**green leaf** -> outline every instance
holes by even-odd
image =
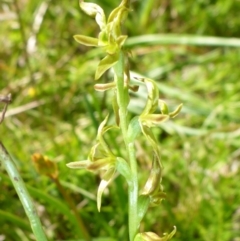
[[[114,176],[115,172],[115,168],[110,168],[112,169],[107,170],[102,179],[98,188],[97,197],[97,207],[99,212],[100,212],[101,206],[101,201],[102,195],[105,189],[109,184],[112,180]]]
[[[150,200],[149,196],[146,196],[140,195],[138,199],[138,222],[139,224],[145,215],[148,209]]]
[[[98,46],[98,39],[96,38],[94,38],[82,35],[75,35],[73,36],[74,38],[77,42],[86,46]]]
[[[141,127],[139,123],[139,116],[135,116],[137,117],[132,118],[129,124],[128,128],[127,137],[130,143],[131,142],[132,142],[137,138],[141,131]]]
[[[107,70],[117,63],[119,54],[117,53],[116,53],[112,55],[107,55],[106,57],[101,60],[97,68],[95,75],[95,80],[99,79]]]
[[[80,1],[80,6],[83,11],[90,16],[95,17],[95,19],[101,30],[102,29],[106,26],[106,20],[104,12],[102,8],[98,5],[94,3],[86,3],[82,1]]]
[[[106,29],[105,29],[99,33],[98,38],[98,46],[107,46],[109,44],[108,41],[108,33]]]
[[[123,158],[119,157],[117,157],[116,160],[116,168],[118,172],[122,175],[123,175],[127,182],[130,188],[131,186],[132,188],[132,175],[129,165]]]

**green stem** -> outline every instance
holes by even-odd
[[[132,180],[133,186],[131,189],[130,186],[128,192],[129,198],[129,233],[130,241],[133,241],[139,227],[138,216],[138,180],[137,165],[135,151],[134,143],[129,143],[128,148],[129,158],[131,171],[132,173]]]
[[[37,241],[47,241],[47,239],[43,230],[40,219],[37,215],[37,212],[35,208],[32,200],[20,175],[3,144],[0,141],[0,159],[12,182],[21,202],[30,222],[33,232]]]
[[[130,142],[127,137],[128,123],[127,108],[129,100],[129,96],[127,83],[124,82],[124,69],[125,65],[124,60],[124,54],[121,50],[119,60],[114,67],[115,78],[117,89],[117,100],[119,108],[120,127],[121,129],[126,148],[129,160],[130,167],[132,175],[132,181],[133,185],[128,188],[129,208],[128,215],[129,213],[129,237],[130,241],[133,241],[136,234],[139,226],[137,213],[138,203],[138,184],[137,167],[137,163],[135,153],[134,143]]]

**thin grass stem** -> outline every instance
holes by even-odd
[[[0,141],[0,160],[3,166],[7,172],[12,182],[21,202],[30,222],[32,230],[34,234],[37,241],[47,241],[46,235],[45,234],[40,220],[32,200],[27,190],[24,182],[21,177],[12,160],[6,149],[2,143]]]

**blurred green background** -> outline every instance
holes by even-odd
[[[180,103],[184,104],[183,110],[177,118],[162,125],[154,130],[162,150],[162,159],[164,166],[163,185],[168,197],[159,207],[151,208],[145,218],[141,227],[142,231],[154,231],[160,235],[164,232],[170,232],[174,224],[178,230],[172,241],[240,241],[240,82],[240,48],[230,46],[232,38],[240,38],[240,2],[236,0],[198,0],[194,1],[172,0],[143,0],[132,2],[132,11],[123,29],[130,38],[135,36],[135,42],[127,47],[132,54],[130,62],[131,70],[157,80],[161,98],[173,108]],[[100,177],[84,170],[75,171],[69,169],[64,165],[69,162],[86,159],[90,148],[94,144],[98,126],[111,108],[111,93],[96,93],[93,88],[95,68],[103,55],[98,49],[81,46],[74,41],[72,36],[77,33],[96,37],[99,30],[94,20],[81,12],[77,1],[60,1],[0,0],[0,94],[12,93],[13,101],[9,107],[5,121],[0,127],[0,138],[14,159],[18,168],[30,191],[48,236],[50,240],[79,240],[81,236],[67,204],[54,183],[48,178],[37,173],[31,161],[32,154],[38,152],[46,155],[57,163],[59,170],[61,183],[72,198],[80,214],[92,237],[106,237],[100,240],[127,240],[127,196],[126,185],[121,177],[117,177],[104,195],[101,214],[97,212],[95,197]],[[26,216],[10,181],[2,169],[0,175],[0,241],[34,240]],[[141,137],[136,144],[139,164],[139,180],[142,185],[151,166],[151,150]],[[141,89],[136,93],[131,93],[132,100],[128,111],[133,115],[139,113],[144,106],[147,90]],[[175,42],[142,44],[139,40],[147,41],[146,34],[172,34]],[[123,140],[115,133],[105,137],[113,147],[116,153],[125,153],[120,147]],[[96,2],[108,13],[118,5],[120,1],[100,0]],[[197,39],[205,36],[225,37],[222,41],[215,40],[213,45],[206,39],[202,39],[200,44],[196,44]],[[181,44],[181,37],[187,35],[186,40],[191,42],[191,36],[195,36],[195,44]],[[111,75],[105,74],[100,81],[104,82],[111,81]]]

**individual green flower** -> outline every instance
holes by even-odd
[[[128,7],[129,1],[123,0],[120,5],[111,12],[109,16],[107,21],[103,10],[100,6],[94,3],[87,3],[83,1],[80,1],[80,6],[83,11],[87,14],[95,18],[96,22],[99,26],[101,30],[97,38],[90,37],[82,35],[75,35],[74,39],[81,44],[88,46],[102,47],[107,54],[99,63],[95,75],[95,80],[99,79],[107,70],[116,64],[119,58],[119,53],[127,38],[127,36],[121,34],[121,23],[125,18],[129,10]]]
[[[104,173],[102,177],[102,179],[99,185],[97,195],[97,206],[99,211],[100,211],[101,205],[101,199],[103,192],[112,180],[114,176],[116,169],[116,156],[113,154],[105,140],[103,136],[106,132],[110,130],[119,127],[113,125],[107,126],[106,125],[108,119],[108,115],[100,125],[98,129],[97,140],[97,142],[91,149],[87,160],[68,163],[67,166],[70,168],[74,169],[85,168],[92,172],[104,171]]]

